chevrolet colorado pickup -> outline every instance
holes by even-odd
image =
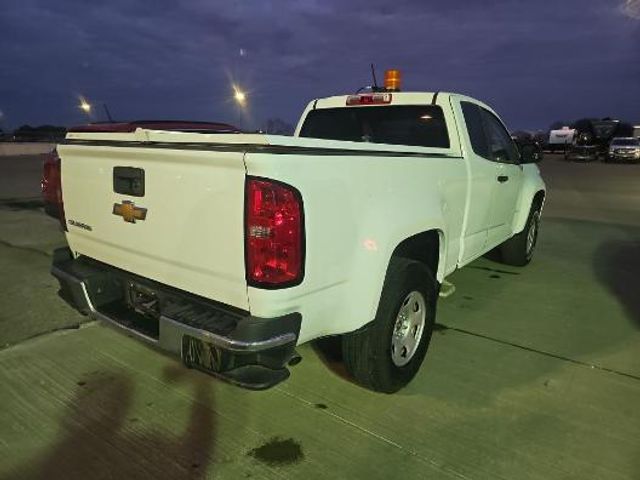
[[[469,97],[451,93],[373,91],[362,94],[319,98],[308,103],[292,138],[261,134],[180,132],[138,128],[133,131],[71,131],[56,149],[61,159],[60,213],[69,248],[56,250],[51,271],[60,282],[60,295],[81,312],[114,324],[147,341],[181,357],[184,363],[251,389],[267,388],[289,377],[288,366],[300,361],[295,346],[324,336],[341,335],[345,366],[359,384],[377,391],[394,392],[410,382],[423,362],[433,329],[440,285],[449,274],[495,248],[505,263],[523,266],[532,259],[546,191],[531,151],[518,149],[492,108]]]

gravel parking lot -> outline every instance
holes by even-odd
[[[640,165],[571,164],[549,155],[540,166],[549,188],[538,251],[530,267],[507,267],[483,258],[451,276],[456,293],[439,302],[438,327],[424,365],[413,383],[396,395],[374,394],[351,383],[343,371],[335,338],[300,347],[303,359],[287,382],[265,392],[245,391],[199,373],[119,332],[82,317],[57,298],[57,284],[48,272],[52,249],[65,243],[55,221],[43,215],[37,198],[40,156],[0,157],[11,173],[0,182],[0,298],[0,478],[46,478],[54,471],[60,478],[357,478],[556,479],[640,479],[640,298],[637,287],[640,265]]]

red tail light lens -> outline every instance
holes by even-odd
[[[262,178],[248,177],[246,182],[245,227],[246,273],[249,285],[264,288],[281,288],[299,284],[303,279],[304,255],[304,229],[302,200],[298,191],[289,185]]]
[[[51,216],[59,219],[62,227],[65,231],[67,230],[62,197],[61,172],[61,160],[55,150],[45,156],[43,167],[43,176],[41,182],[41,189],[46,213]]]

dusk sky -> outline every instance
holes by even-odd
[[[247,1],[184,0],[111,0],[97,3],[77,0],[3,0],[0,12],[0,126],[6,130],[26,123],[71,125],[88,121],[78,105],[81,94],[94,105],[94,120],[104,120],[101,104],[106,103],[115,119],[179,119],[224,121],[255,129],[276,116],[294,125],[306,102],[320,96],[350,93],[371,82],[369,64],[375,62],[380,80],[385,68],[398,68],[403,72],[404,90],[453,91],[470,95],[493,105],[511,129],[546,129],[552,121],[590,116],[609,116],[640,123],[640,0],[484,1],[355,0]],[[249,114],[242,120],[232,98],[232,80],[248,91]]]

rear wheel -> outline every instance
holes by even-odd
[[[436,283],[429,269],[422,263],[404,258],[394,257],[390,262],[375,320],[361,330],[344,336],[342,341],[343,357],[347,369],[358,383],[373,390],[389,393],[396,392],[411,381],[423,362],[431,337],[435,320],[436,290]]]
[[[509,265],[520,266],[525,266],[531,261],[537,242],[539,230],[541,214],[541,207],[540,202],[535,201],[531,208],[524,230],[503,243],[499,248],[502,262]]]

